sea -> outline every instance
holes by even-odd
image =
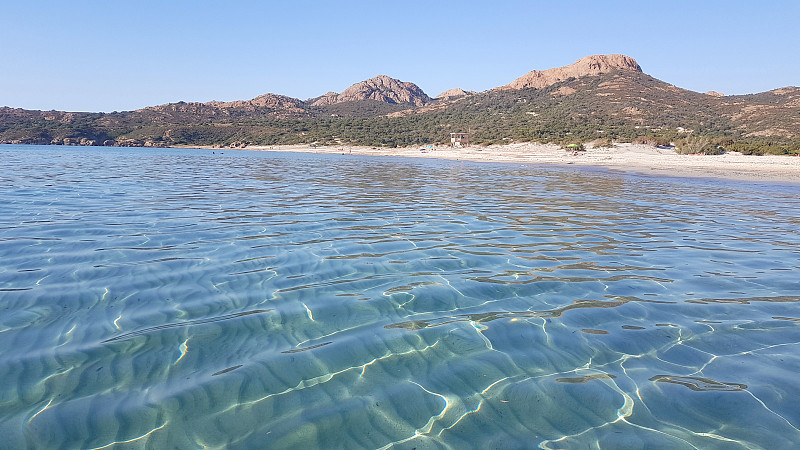
[[[800,184],[641,175],[595,168],[390,157],[198,149],[161,149],[2,145],[0,149],[0,449],[251,449],[677,448],[797,448],[800,432]]]

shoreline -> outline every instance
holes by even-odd
[[[238,150],[381,156],[415,157],[482,162],[591,166],[644,174],[679,177],[706,177],[750,181],[800,183],[800,157],[784,155],[766,155],[762,156],[746,155],[736,152],[728,152],[722,155],[682,155],[675,153],[673,149],[665,149],[639,144],[616,144],[611,148],[590,148],[574,156],[555,144],[520,143],[480,147],[452,148],[448,146],[392,148],[358,146],[312,147],[308,145],[249,146]]]

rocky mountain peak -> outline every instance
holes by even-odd
[[[314,102],[313,106],[321,106],[352,101],[367,100],[375,100],[390,103],[406,103],[421,107],[433,100],[412,82],[403,82],[385,75],[379,75],[367,80],[352,85],[340,94],[328,93]]]
[[[556,83],[572,78],[578,78],[586,76],[595,76],[605,73],[609,73],[616,70],[623,71],[642,72],[641,68],[633,58],[623,55],[614,54],[610,55],[593,55],[585,57],[570,65],[541,71],[535,70],[526,74],[500,89],[523,89],[528,88],[541,89]]]
[[[447,101],[469,96],[476,94],[476,91],[466,91],[461,88],[454,88],[443,92],[436,96],[435,99]]]

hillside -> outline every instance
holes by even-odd
[[[305,101],[275,94],[265,94],[246,101],[195,103],[178,102],[121,113],[76,113],[0,108],[0,143],[143,146],[198,145],[238,146],[307,143],[332,144],[348,143],[376,146],[402,146],[447,142],[450,132],[472,130],[472,142],[482,144],[518,141],[567,142],[646,140],[650,142],[705,137],[740,151],[783,153],[800,149],[800,88],[789,87],[752,95],[725,96],[715,93],[704,94],[681,89],[645,74],[634,59],[621,55],[593,55],[561,68],[532,71],[503,86],[479,93],[454,88],[432,99],[416,85],[383,75],[356,83],[339,94],[333,92]]]

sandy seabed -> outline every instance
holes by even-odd
[[[451,148],[447,146],[399,148],[391,148],[352,146],[336,146],[314,147],[308,145],[250,146],[245,150],[300,152],[326,154],[416,157],[485,162],[507,162],[531,164],[545,164],[594,166],[648,174],[684,177],[712,177],[754,181],[768,181],[800,183],[800,157],[771,155],[763,156],[743,155],[737,152],[729,152],[722,155],[680,155],[670,148],[659,148],[645,145],[625,144],[616,144],[611,148],[590,148],[585,151],[574,154],[552,144],[522,143],[518,144],[494,145],[486,147],[472,146],[464,148]]]

